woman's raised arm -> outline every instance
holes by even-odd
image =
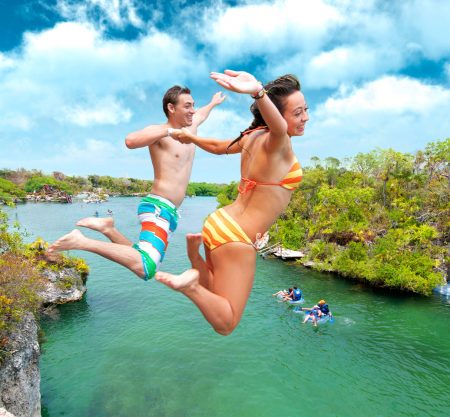
[[[241,71],[225,70],[223,74],[221,73],[212,72],[210,76],[221,86],[231,91],[250,94],[257,102],[258,108],[271,133],[271,135],[274,139],[283,138],[287,135],[287,123],[276,107],[267,95],[261,83],[257,81],[255,77],[247,72]]]
[[[187,144],[194,143],[195,145],[208,152],[219,155],[226,154],[232,154],[239,153],[241,149],[238,145],[234,145],[229,148],[228,147],[232,142],[232,140],[220,140],[212,138],[202,138],[193,134],[190,130],[186,128],[180,129],[173,129],[171,136],[175,139],[182,143]]]

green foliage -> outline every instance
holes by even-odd
[[[40,306],[41,300],[38,294],[43,289],[44,284],[40,270],[45,269],[60,270],[66,268],[75,268],[85,280],[89,270],[87,264],[81,258],[70,258],[59,254],[54,262],[49,262],[44,255],[48,247],[47,242],[39,238],[34,242],[28,245],[23,243],[21,234],[18,225],[13,232],[8,230],[8,219],[5,213],[0,209],[0,364],[7,353],[8,336],[21,320],[25,313],[30,312],[35,314]],[[68,278],[61,281],[61,286],[66,289],[73,285],[72,279]]]
[[[40,303],[40,299],[38,293],[42,288],[42,283],[41,278],[34,267],[32,262],[21,256],[10,252],[0,255],[0,358],[0,364],[6,352],[6,348],[8,341],[8,335],[20,321],[26,312],[36,313]]]
[[[65,192],[69,194],[73,194],[73,191],[69,184],[64,181],[59,181],[52,177],[46,176],[34,176],[28,180],[25,184],[24,188],[26,192],[32,192],[37,191],[35,192],[41,191],[44,186],[49,186],[57,190]]]
[[[194,182],[190,182],[188,186],[186,193],[189,196],[217,196],[225,187],[224,185],[214,184],[202,182],[198,183]]]
[[[448,181],[450,177],[450,138],[429,144],[415,155],[405,154],[390,149],[386,150],[379,149],[365,154],[359,153],[346,164],[347,168],[334,158],[327,158],[323,161],[316,157],[311,159],[313,166],[304,168],[304,178],[300,189],[295,192],[287,209],[271,230],[271,239],[281,241],[284,247],[305,250],[316,269],[336,272],[342,275],[383,286],[426,294],[443,281],[443,275],[435,268],[447,269],[449,261],[448,246],[450,242],[450,209]]]
[[[232,182],[232,183],[226,186],[225,185],[219,194],[218,193],[217,199],[219,204],[218,206],[219,208],[230,204],[237,198],[238,192],[238,185],[236,182]]]
[[[0,202],[12,202],[16,200],[21,200],[25,198],[26,193],[14,183],[6,179],[0,178]]]

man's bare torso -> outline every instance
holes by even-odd
[[[168,199],[178,207],[183,201],[191,173],[195,151],[195,145],[191,144],[182,144],[178,142],[170,137],[166,137],[149,147],[154,170],[154,181],[152,186],[151,193]]]

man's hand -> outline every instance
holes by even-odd
[[[181,128],[183,129],[173,129],[171,137],[173,138],[181,143],[186,144],[188,144],[193,143],[193,139],[196,137],[192,134],[189,129],[185,128]]]
[[[222,103],[225,100],[226,96],[222,92],[218,92],[214,94],[211,100],[211,103],[214,105],[218,105]]]

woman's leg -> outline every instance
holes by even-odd
[[[200,271],[195,269],[189,270],[178,276],[162,272],[157,273],[155,278],[171,288],[180,291],[196,304],[206,319],[219,334],[226,335],[230,334],[240,321],[253,285],[256,262],[256,252],[252,246],[243,243],[233,242],[221,246],[209,253],[212,268],[211,272],[210,289],[200,284]]]
[[[80,220],[75,225],[88,228],[97,231],[101,233],[111,240],[111,242],[123,245],[132,246],[133,243],[129,240],[121,233],[116,229],[114,225],[114,221],[112,217],[100,218],[92,217],[88,217]]]
[[[188,257],[190,261],[193,268],[199,271],[199,284],[210,290],[211,285],[212,275],[209,268],[207,263],[202,257],[199,252],[200,245],[203,243],[201,232],[197,234],[186,234],[187,251]],[[209,252],[206,247],[207,254]]]
[[[126,267],[137,275],[142,278],[145,274],[140,253],[135,249],[130,246],[116,243],[106,242],[92,239],[85,237],[77,228],[70,233],[65,235],[53,243],[48,250],[49,253],[58,252],[68,250],[82,250],[95,253]]]

